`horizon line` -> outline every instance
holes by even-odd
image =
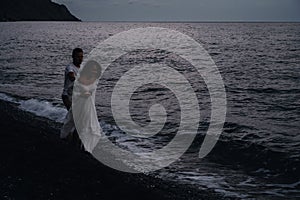
[[[162,21],[164,20],[152,20],[154,21],[148,20],[107,20],[83,20],[80,22],[107,22],[126,23],[300,23],[300,20],[291,21],[283,20],[282,21],[278,20],[270,20],[272,21],[264,20],[223,20],[220,21],[216,20],[209,21],[211,20],[196,21],[182,20],[183,21],[178,20],[174,21],[170,20]]]
[[[167,21],[159,20],[152,20],[154,21],[148,20],[82,20],[78,21],[50,20],[19,20],[15,21],[0,21],[1,22],[79,22],[77,23],[84,22],[94,22],[109,23],[113,22],[114,23],[300,23],[300,20],[291,21],[283,20],[235,20],[219,20],[221,21],[215,20],[202,20],[204,21],[188,20],[165,20]]]

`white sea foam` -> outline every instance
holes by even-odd
[[[28,100],[19,100],[4,93],[0,93],[0,99],[5,101],[14,103],[18,104],[20,109],[27,111],[34,114],[38,116],[44,117],[57,122],[61,122],[62,123],[67,113],[67,110],[61,107],[53,105],[53,104],[45,100],[30,99]]]
[[[46,117],[47,118],[53,120],[57,122],[63,122],[64,119],[67,113],[67,110],[63,108],[56,106],[47,101],[42,101],[35,99],[28,99],[30,100],[21,101],[19,107],[21,109],[32,113],[38,116]]]
[[[16,103],[17,101],[15,98],[11,97],[4,93],[0,93],[0,99],[5,101],[12,102]]]

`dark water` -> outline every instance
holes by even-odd
[[[70,62],[70,52],[76,46],[81,46],[87,54],[100,42],[112,35],[122,31],[140,27],[157,26],[177,30],[188,35],[204,46],[217,65],[224,81],[227,98],[227,110],[226,120],[221,137],[213,151],[201,161],[198,157],[198,151],[208,126],[211,112],[208,92],[204,81],[196,75],[191,65],[172,53],[153,50],[132,52],[116,60],[99,83],[97,92],[102,95],[97,100],[97,111],[105,132],[122,147],[138,152],[142,148],[150,151],[166,144],[176,132],[180,116],[180,107],[174,95],[167,89],[155,84],[141,87],[131,98],[131,114],[134,121],[141,125],[149,124],[148,108],[155,103],[161,103],[169,113],[164,133],[148,140],[136,139],[124,135],[115,125],[110,109],[110,98],[113,87],[120,77],[133,65],[139,63],[167,63],[186,76],[196,92],[201,112],[201,120],[197,138],[187,153],[170,166],[153,174],[160,177],[192,185],[197,188],[217,192],[229,197],[263,199],[293,199],[300,198],[300,44],[300,23],[161,23],[157,24],[137,23],[103,23],[23,22],[21,23],[0,23],[0,90],[2,99],[19,102],[21,108],[58,121],[62,120],[65,114],[60,98],[63,82],[63,71],[66,64]]]

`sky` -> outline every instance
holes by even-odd
[[[52,0],[55,2],[66,5],[72,14],[84,21],[296,21],[300,22],[300,0]]]

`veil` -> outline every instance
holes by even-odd
[[[99,123],[95,106],[95,95],[98,82],[98,78],[91,84],[85,85],[79,81],[80,73],[76,79],[74,85],[72,100],[72,107],[75,125],[79,136],[86,151],[91,153],[101,138],[102,130]]]

